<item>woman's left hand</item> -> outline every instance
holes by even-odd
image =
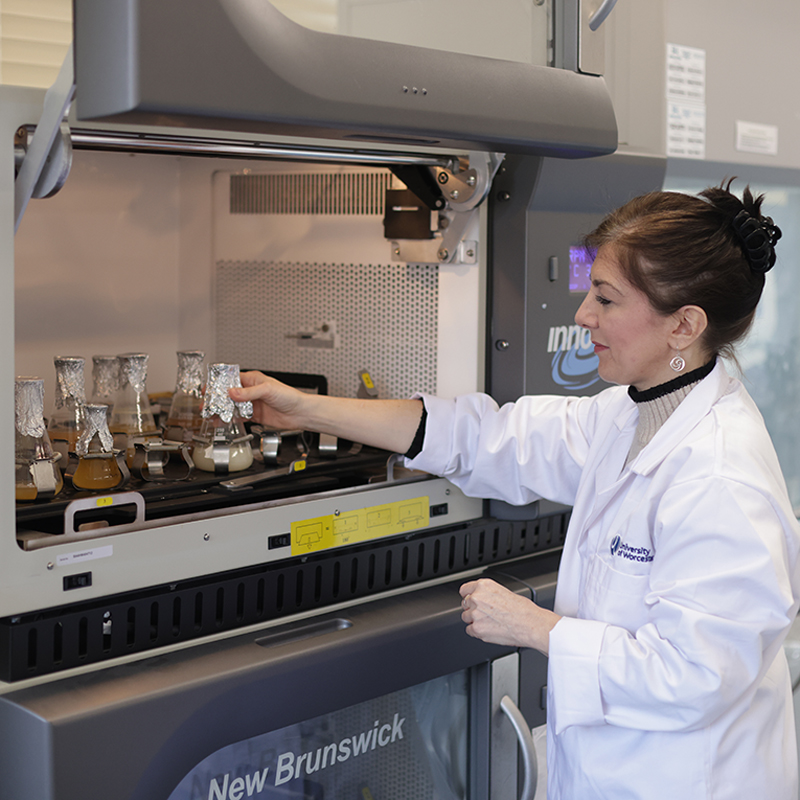
[[[469,635],[489,643],[534,648],[547,655],[550,631],[562,617],[541,607],[530,600],[507,589],[491,579],[481,578],[461,585],[459,592],[462,598],[462,619],[467,625],[466,631]]]

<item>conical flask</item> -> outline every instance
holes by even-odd
[[[76,444],[76,453],[79,459],[72,481],[74,488],[86,490],[106,490],[115,488],[123,482],[123,476],[116,459],[113,444],[113,437],[108,428],[108,406],[104,404],[86,404],[85,409],[85,424]]]
[[[18,377],[15,382],[15,471],[16,501],[33,501],[39,499],[47,499],[59,493],[63,487],[63,481],[61,473],[56,464],[57,456],[54,452],[43,419],[44,380],[33,377]]]
[[[84,413],[83,408],[86,402],[84,380],[85,358],[78,356],[56,356],[54,360],[56,378],[54,408],[48,422],[48,433],[54,450],[62,455],[58,465],[63,471],[67,468],[68,454],[74,450],[83,422]]]
[[[241,386],[239,365],[217,363],[208,366],[208,376],[202,413],[203,421],[200,432],[194,439],[195,445],[192,457],[196,467],[201,470],[223,474],[247,469],[253,463],[253,453],[250,443],[251,435],[246,432],[242,418],[251,418],[253,411],[252,402],[234,403],[228,393],[230,387]]]
[[[202,364],[205,354],[201,351],[177,351],[178,368],[175,392],[172,399],[165,427],[165,439],[172,441],[191,442],[195,434],[199,433],[203,421],[201,413],[203,395],[202,390],[203,375]]]
[[[92,372],[93,386],[90,400],[91,404],[105,404],[110,408],[113,403],[119,387],[119,361],[117,355],[92,355],[93,368]]]
[[[132,465],[135,449],[135,440],[144,441],[160,436],[157,428],[146,391],[147,367],[149,355],[140,353],[127,353],[118,356],[119,366],[119,385],[109,417],[109,428],[114,437],[115,447],[125,450],[128,467]]]

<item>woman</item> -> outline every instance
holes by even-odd
[[[610,215],[586,240],[593,251],[592,288],[576,315],[576,322],[591,331],[601,377],[617,386],[590,398],[526,397],[500,408],[485,395],[375,403],[303,396],[250,373],[234,398],[258,401],[257,418],[272,426],[321,430],[406,453],[409,466],[448,477],[468,494],[522,504],[543,497],[574,506],[558,576],[555,612],[545,610],[484,578],[460,588],[466,632],[486,641],[535,648],[548,655],[548,796],[550,800],[600,798],[797,798],[797,764],[789,674],[781,644],[798,607],[800,533],[773,448],[758,411],[739,381],[728,376],[721,359],[749,330],[780,233],[747,189],[741,202],[727,185],[692,196],[658,192],[635,199]]]

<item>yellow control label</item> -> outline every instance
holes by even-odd
[[[371,389],[374,388],[374,384],[369,373],[364,371],[361,375],[364,384],[367,389]]]
[[[370,540],[420,529],[428,526],[430,500],[428,496],[424,496],[382,505],[368,507],[295,522],[291,526],[291,555],[303,555],[327,549]]]
[[[100,507],[105,506],[113,505],[114,501],[114,498],[110,496],[103,497],[97,498],[96,502],[96,506]]]

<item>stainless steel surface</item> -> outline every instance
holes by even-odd
[[[58,458],[53,460],[47,459],[38,459],[32,463],[30,467],[34,485],[36,486],[37,492],[37,500],[49,499],[55,495],[57,487],[55,472],[53,468],[54,461],[58,461]]]
[[[518,795],[517,766],[517,738],[513,729],[508,723],[502,708],[502,701],[506,698],[511,698],[516,702],[519,697],[519,655],[514,653],[492,661],[491,666],[490,726],[491,730],[490,763],[490,800],[517,800]]]
[[[597,9],[591,16],[589,20],[589,27],[591,31],[595,31],[602,25],[613,9],[616,4],[617,0],[604,0]]]
[[[75,91],[72,45],[70,47],[56,81],[46,94],[38,134],[35,134],[28,148],[16,178],[14,188],[14,202],[15,234],[18,229],[30,199],[34,196],[47,196],[61,187],[68,173],[71,156],[69,148],[58,141],[58,137],[62,137],[62,122],[71,104]],[[46,191],[39,192],[41,178],[46,168],[56,170],[55,180],[45,173],[48,184]],[[47,168],[47,160],[52,157],[51,165]]]
[[[260,434],[260,441],[259,448],[264,459],[264,463],[270,465],[274,465],[278,463],[278,456],[282,441],[281,433],[277,432],[270,432],[266,431]]]
[[[320,456],[324,458],[335,458],[338,450],[338,437],[328,434],[319,434],[319,442],[318,447]]]
[[[579,60],[578,65],[580,72],[595,75],[603,75],[605,70],[605,29],[600,29],[600,25],[614,5],[607,0],[600,3],[596,0],[579,0],[578,55]]]
[[[537,756],[530,727],[516,704],[507,694],[501,699],[500,708],[508,718],[516,732],[523,758],[524,783],[519,795],[520,800],[533,800],[536,792],[538,773],[538,765]]]
[[[231,491],[241,488],[254,485],[290,475],[305,470],[306,466],[306,459],[296,459],[286,467],[275,469],[268,472],[245,476],[221,482],[220,486],[225,489]]]
[[[457,161],[456,156],[411,154],[373,150],[323,149],[310,146],[306,148],[235,139],[199,138],[187,136],[146,133],[116,133],[73,128],[71,132],[72,145],[76,149],[82,149],[233,158],[294,160],[306,162],[339,163],[366,165],[411,165],[437,167],[444,169],[452,168]]]
[[[473,219],[473,215],[488,193],[495,175],[503,162],[504,154],[476,152],[470,155],[469,168],[456,172],[444,169],[435,170],[438,182],[447,201],[447,207],[439,212],[439,226],[430,240],[400,240],[391,242],[392,260],[416,263],[476,263],[476,243],[463,241],[464,235]]]

